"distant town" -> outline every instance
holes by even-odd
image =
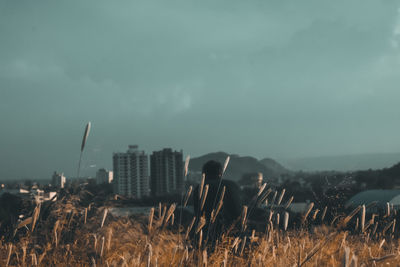
[[[70,187],[77,183],[83,184],[112,185],[113,193],[119,196],[126,198],[140,199],[144,197],[155,196],[160,197],[175,194],[179,194],[184,190],[183,163],[183,151],[174,151],[170,148],[166,148],[160,151],[154,151],[150,156],[144,151],[139,149],[138,145],[130,145],[126,152],[120,152],[112,154],[113,170],[109,170],[102,168],[98,170],[95,178],[83,178],[79,177],[68,179],[63,172],[56,171],[51,175],[51,184],[40,184],[35,181],[26,181],[22,183],[18,182],[7,184],[1,184],[1,188],[0,195],[7,193],[13,194],[27,198],[31,198],[38,202],[54,199],[57,191]]]
[[[116,152],[111,155],[113,170],[102,168],[98,169],[95,177],[66,177],[61,170],[55,170],[47,182],[26,180],[2,182],[0,192],[1,198],[6,193],[37,204],[46,201],[55,201],[66,194],[82,196],[83,192],[91,195],[91,201],[97,201],[97,206],[122,207],[140,206],[148,207],[159,202],[177,203],[188,188],[199,184],[202,175],[201,168],[204,163],[211,159],[223,162],[229,155],[231,159],[225,178],[232,180],[238,183],[241,189],[243,204],[249,203],[258,190],[266,183],[271,187],[274,195],[291,197],[293,201],[290,206],[291,211],[297,213],[304,212],[310,202],[321,210],[328,204],[339,210],[344,210],[358,203],[369,202],[378,202],[380,207],[385,207],[388,203],[395,208],[400,207],[400,203],[391,201],[395,199],[400,199],[400,163],[390,168],[378,170],[367,170],[351,172],[326,171],[320,172],[295,172],[288,170],[274,160],[268,158],[260,160],[222,152],[211,153],[198,158],[191,159],[188,172],[184,175],[184,164],[183,152],[168,148],[153,152],[149,155],[137,145],[128,145],[126,152]],[[261,204],[266,208],[277,203],[266,203]]]

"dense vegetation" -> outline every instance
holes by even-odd
[[[284,203],[284,208],[272,208],[264,211],[264,216],[256,219],[251,205],[244,207],[242,216],[236,226],[237,231],[226,232],[213,248],[204,237],[202,230],[206,223],[202,220],[194,220],[186,215],[181,218],[180,208],[175,204],[161,204],[150,210],[149,216],[136,216],[121,218],[114,217],[108,211],[107,206],[110,202],[86,190],[73,194],[66,192],[55,202],[44,203],[40,206],[36,206],[26,218],[13,224],[8,235],[3,235],[0,244],[0,260],[2,266],[242,266],[369,266],[374,265],[395,266],[400,258],[399,233],[396,223],[397,216],[396,210],[388,209],[384,214],[368,214],[364,205],[350,212],[337,214],[329,219],[327,215],[330,207],[320,211],[312,202],[306,212],[296,217],[289,213],[286,208],[290,203],[290,198],[275,194],[265,187],[254,197],[254,203],[265,198],[276,204]]]

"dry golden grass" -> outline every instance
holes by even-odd
[[[264,202],[272,191],[264,186],[248,206],[244,206],[237,227],[241,231],[235,235],[225,233],[212,250],[202,231],[214,223],[223,203],[223,195],[218,202],[218,207],[213,211],[211,223],[203,217],[186,220],[185,225],[180,225],[182,209],[178,208],[175,203],[170,205],[160,205],[150,210],[149,216],[139,216],[128,218],[114,218],[108,211],[108,207],[80,207],[79,197],[75,195],[64,197],[50,206],[38,206],[32,211],[32,216],[17,224],[13,241],[7,243],[5,237],[0,238],[0,266],[275,266],[400,266],[400,246],[396,231],[396,211],[387,207],[384,215],[373,214],[367,216],[365,205],[358,207],[346,216],[336,216],[331,222],[318,226],[311,226],[317,219],[324,221],[327,207],[321,212],[311,203],[300,219],[301,225],[300,229],[286,230],[290,219],[286,209],[292,201],[292,197],[288,200],[283,209],[270,209],[263,231],[257,233],[248,222],[249,217],[257,203]],[[208,186],[202,180],[199,198],[202,204],[207,196]],[[283,202],[284,189],[278,199],[276,190],[270,202],[271,206]],[[185,205],[192,190],[190,188],[185,198]],[[179,225],[176,225],[175,216],[179,216]]]
[[[223,237],[213,252],[202,247],[198,249],[191,247],[191,243],[184,234],[179,237],[176,229],[171,231],[172,217],[175,206],[163,207],[164,212],[152,210],[150,218],[145,217],[127,218],[113,218],[105,208],[94,209],[76,208],[70,203],[59,203],[46,220],[38,220],[34,229],[34,224],[27,226],[30,230],[20,234],[20,240],[12,243],[0,242],[0,266],[7,266],[376,266],[398,266],[400,246],[398,240],[388,235],[371,238],[373,229],[364,227],[364,233],[352,234],[338,228],[325,226],[317,226],[310,229],[283,231],[285,222],[278,227],[271,222],[265,232],[261,233],[252,232],[251,236],[235,237]],[[187,230],[182,228],[182,234]]]

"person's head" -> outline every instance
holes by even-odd
[[[205,176],[207,178],[215,178],[213,179],[220,178],[222,175],[222,167],[221,163],[218,162],[213,160],[210,160],[203,165],[202,172]]]

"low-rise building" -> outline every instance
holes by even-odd
[[[33,199],[34,199],[37,204],[41,203],[45,201],[50,201],[48,200],[56,201],[56,192],[44,192],[44,190],[36,189],[32,190],[31,191],[31,195]]]
[[[99,169],[96,174],[96,183],[99,184],[107,184],[112,183],[113,179],[113,172],[111,171],[105,170],[107,169],[101,168],[103,169]]]
[[[55,171],[52,177],[52,185],[58,188],[64,188],[66,182],[66,178],[63,173],[58,173]]]
[[[378,189],[374,190],[367,190],[359,193],[353,196],[346,204],[346,208],[354,208],[361,205],[366,205],[367,211],[372,212],[382,211],[386,210],[388,206],[392,209],[400,210],[400,190],[389,190]]]

